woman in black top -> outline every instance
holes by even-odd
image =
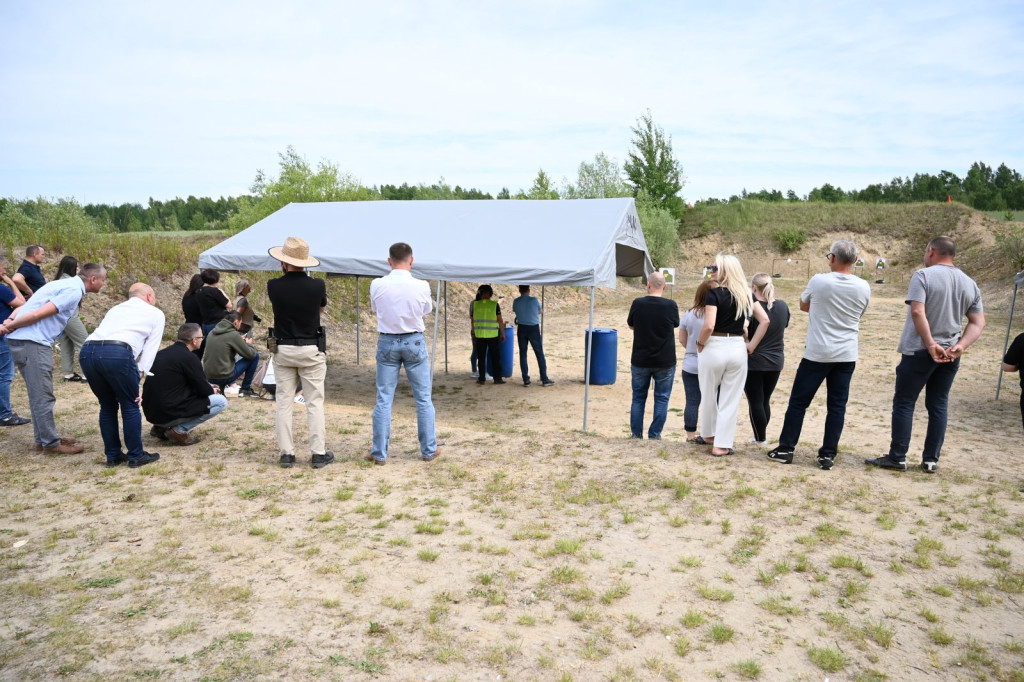
[[[699,356],[698,375],[702,397],[700,416],[700,442],[713,443],[712,456],[732,455],[739,408],[747,373],[747,354],[758,346],[770,324],[764,309],[755,305],[739,260],[735,256],[720,253],[711,269],[713,278],[719,282],[719,288],[710,290],[706,295],[704,325],[698,337],[697,346]],[[758,320],[759,326],[748,346],[745,342],[744,329],[747,320],[752,314]]]
[[[749,348],[748,369],[744,390],[747,398],[750,420],[754,435],[753,441],[764,446],[767,440],[766,429],[771,417],[770,400],[784,365],[784,333],[790,321],[790,312],[786,303],[776,299],[772,279],[768,273],[756,273],[752,280],[752,291],[756,305],[764,310],[770,322],[770,326],[759,344],[753,348]],[[748,333],[753,339],[760,325],[755,317],[749,324]]]

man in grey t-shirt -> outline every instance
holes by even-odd
[[[963,352],[980,337],[985,324],[980,290],[975,282],[953,264],[957,245],[948,237],[937,237],[928,244],[925,254],[925,268],[917,271],[912,277],[906,300],[909,308],[903,332],[897,349],[903,356],[896,370],[896,380],[892,416],[892,435],[889,453],[885,456],[866,460],[866,464],[899,471],[906,470],[906,456],[909,449],[916,401],[923,389],[926,394],[925,402],[928,413],[928,423],[922,455],[922,469],[928,473],[935,473],[946,430],[948,415],[948,395],[959,367],[959,359]],[[968,323],[961,333],[961,323],[965,315]]]
[[[857,260],[857,246],[850,240],[841,240],[833,243],[828,255],[830,272],[813,276],[801,296],[800,309],[809,314],[808,331],[804,354],[796,373],[778,446],[766,454],[769,459],[788,464],[792,462],[794,451],[799,439],[806,410],[823,381],[827,384],[827,412],[822,445],[818,452],[817,462],[820,468],[827,470],[833,466],[844,424],[850,385],[858,356],[859,321],[866,310],[870,297],[870,286],[862,279],[852,274],[852,267]]]

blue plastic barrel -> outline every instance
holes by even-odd
[[[615,383],[617,370],[617,329],[598,328],[593,330],[592,341],[590,371],[590,384],[595,385],[610,385]],[[584,342],[584,354],[586,351],[586,336],[591,334],[591,330],[586,330]]]
[[[515,331],[513,325],[507,325],[505,331],[505,340],[500,345],[503,378],[508,378],[512,376],[515,359]],[[488,354],[486,365],[486,370],[489,375],[494,376],[493,365],[490,354]]]

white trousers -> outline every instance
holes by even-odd
[[[740,403],[746,379],[748,363],[746,345],[742,336],[726,337],[710,336],[700,354],[698,362],[698,376],[702,399],[700,410],[700,433],[703,438],[714,436],[714,446],[720,448],[732,448],[734,444]]]

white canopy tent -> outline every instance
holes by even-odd
[[[591,287],[590,325],[593,329],[594,287],[616,288],[616,277],[645,277],[654,271],[633,199],[629,198],[535,201],[491,200],[334,202],[291,204],[199,255],[199,267],[223,270],[279,270],[280,264],[268,254],[268,248],[282,244],[287,235],[305,238],[321,265],[310,269],[336,275],[379,277],[390,272],[386,259],[390,244],[404,240],[414,247],[413,274],[421,279],[438,280],[438,302],[442,281]],[[586,431],[589,396],[591,334],[587,334],[583,427]]]

